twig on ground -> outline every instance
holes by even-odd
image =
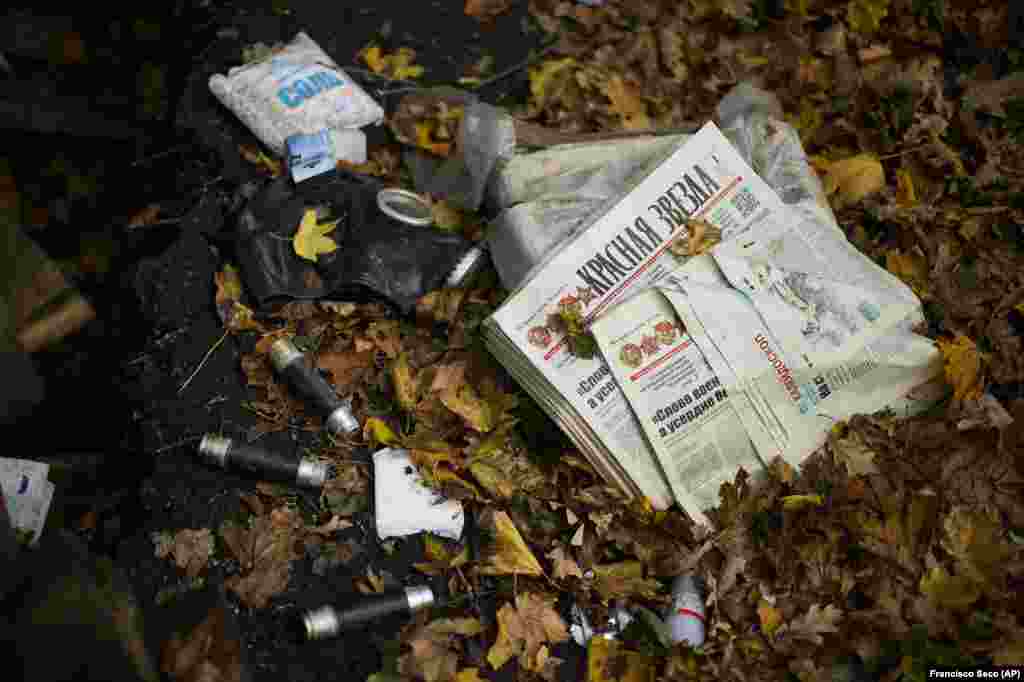
[[[207,352],[189,377],[185,381],[178,390],[177,393],[179,395],[184,391],[210,358],[213,353],[223,342],[227,337],[230,331],[226,330],[220,338]]]

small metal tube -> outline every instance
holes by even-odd
[[[293,389],[303,398],[318,408],[325,417],[327,430],[335,434],[351,433],[359,430],[359,423],[345,402],[339,398],[331,385],[314,369],[303,363],[303,355],[289,339],[279,339],[270,346],[270,357],[275,370],[285,378]]]
[[[469,279],[473,275],[478,271],[483,264],[488,253],[481,246],[472,246],[462,257],[449,274],[445,282],[445,287],[452,288],[457,288],[463,286]]]
[[[436,603],[436,599],[432,590],[426,586],[406,587],[401,593],[370,595],[342,609],[326,606],[307,612],[301,617],[307,640],[320,640],[336,636],[343,630],[354,627],[401,612],[410,614],[428,607]]]
[[[255,445],[236,442],[232,439],[214,434],[206,434],[200,442],[198,452],[202,458],[220,468],[247,471],[263,479],[278,480],[303,486],[316,488],[322,487],[328,476],[329,468],[327,464],[314,459],[304,458],[297,460]]]

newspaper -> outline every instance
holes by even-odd
[[[628,491],[638,489],[659,510],[672,504],[672,490],[644,438],[642,429],[605,362],[600,358],[584,359],[570,355],[564,335],[557,323],[559,305],[576,306],[589,322],[615,303],[653,285],[688,259],[676,247],[688,240],[687,221],[701,217],[721,226],[722,240],[736,239],[782,212],[783,204],[766,183],[751,169],[713,123],[708,123],[676,149],[632,189],[600,214],[587,228],[580,230],[529,273],[522,284],[484,324],[485,340],[509,371],[542,406],[548,408],[598,470]]]
[[[744,393],[734,390],[736,383],[726,366],[713,368],[678,314],[659,289],[650,289],[611,309],[594,322],[592,330],[617,382],[635,413],[678,502],[695,521],[709,525],[703,510],[717,505],[720,483],[733,479],[740,467],[752,472],[764,464],[748,432],[749,425],[759,422],[754,409]]]
[[[727,136],[711,123],[647,164],[630,166],[625,187],[613,200],[534,191],[530,182],[504,185],[531,196],[506,210],[495,224],[510,233],[498,237],[524,246],[513,250],[506,271],[525,272],[503,306],[484,323],[484,340],[490,350],[567,434],[601,474],[630,494],[645,494],[656,509],[676,501],[697,521],[707,522],[703,511],[717,504],[718,487],[741,467],[754,470],[779,455],[796,466],[821,445],[837,420],[887,407],[906,414],[924,410],[944,395],[939,354],[932,343],[912,331],[923,318],[920,303],[909,287],[848,244],[807,161],[795,131],[762,106],[771,95],[739,86],[719,104]],[[588,322],[604,358],[585,359],[569,355],[557,311],[574,307]],[[542,238],[544,254],[531,253],[531,211],[549,212],[553,200],[572,218]],[[555,184],[589,187],[584,163]]]

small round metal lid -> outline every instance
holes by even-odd
[[[430,226],[433,222],[433,216],[429,202],[421,196],[411,191],[395,188],[388,188],[377,192],[377,203],[380,210],[387,215],[406,224],[418,226]]]

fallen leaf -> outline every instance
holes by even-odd
[[[366,575],[356,580],[356,587],[358,591],[364,594],[378,594],[385,592],[385,583],[382,575],[375,573],[372,568],[368,567]]]
[[[563,547],[557,547],[546,555],[553,562],[552,576],[557,580],[572,577],[583,578],[582,572],[576,561],[567,553]]]
[[[942,541],[943,548],[958,560],[958,571],[982,584],[997,584],[1006,569],[1005,562],[1012,552],[1012,548],[1003,540],[1003,527],[999,519],[992,513],[985,513],[956,506],[944,519],[943,526],[945,532]]]
[[[812,604],[805,614],[784,626],[786,636],[809,641],[820,647],[823,643],[822,634],[838,632],[838,624],[842,617],[842,611],[838,608],[831,604],[823,608],[818,604]],[[778,634],[784,634],[781,629]]]
[[[845,466],[850,476],[858,476],[878,473],[878,468],[874,462],[875,452],[866,443],[862,434],[856,431],[850,430],[844,437],[832,440],[830,446],[838,461]]]
[[[1020,665],[1024,664],[1024,636],[1018,635],[1002,646],[992,654],[993,665]]]
[[[370,448],[376,450],[380,445],[389,446],[399,444],[399,437],[384,420],[377,417],[368,417],[364,423],[363,430],[363,438],[368,444]]]
[[[1005,104],[1011,100],[1024,97],[1024,73],[1016,72],[998,80],[982,80],[970,79],[962,96],[962,101],[965,105],[986,113],[1005,118],[1007,114]]]
[[[149,204],[144,208],[135,213],[128,222],[127,229],[135,229],[151,225],[156,222],[162,207],[158,204]]]
[[[534,555],[522,538],[518,530],[506,512],[500,511],[489,511],[481,520],[482,527],[490,529],[493,533],[493,545],[487,553],[487,562],[479,568],[479,573],[486,575],[504,575],[515,574],[533,576],[543,575],[543,569]]]
[[[534,105],[538,108],[542,108],[552,94],[550,90],[558,75],[565,70],[577,66],[576,60],[570,57],[559,59],[553,59],[545,60],[536,66],[529,69],[529,84],[531,95]]]
[[[493,429],[496,424],[495,416],[489,405],[483,401],[474,388],[466,383],[456,386],[449,386],[439,393],[439,397],[444,406],[464,419],[467,424],[476,431],[485,433]]]
[[[293,238],[293,247],[296,254],[302,258],[309,260],[315,263],[319,255],[334,252],[338,247],[337,243],[326,235],[336,228],[338,221],[321,224],[317,223],[317,213],[315,209],[307,209]]]
[[[568,640],[568,632],[564,622],[553,606],[553,599],[534,593],[520,593],[516,598],[514,607],[508,602],[497,612],[498,628],[498,636],[487,655],[488,662],[496,671],[514,657],[518,655],[520,667],[533,672],[538,672],[544,667],[544,660],[538,661],[538,654],[544,644],[562,642]]]
[[[782,624],[782,612],[763,599],[762,598],[757,610],[760,621],[761,627],[765,634],[771,637],[774,633]]]
[[[884,170],[877,158],[869,154],[861,154],[850,158],[834,162],[815,160],[815,167],[823,171],[825,175],[823,182],[825,193],[830,196],[834,195],[839,207],[850,205],[882,189],[885,184]]]
[[[292,560],[299,558],[295,550],[302,522],[297,512],[287,508],[278,508],[266,515],[255,518],[249,528],[242,527],[231,521],[225,521],[220,530],[221,537],[240,564],[241,573],[226,579],[225,584],[250,608],[264,608],[271,598],[286,588],[290,580]]]
[[[393,53],[389,55],[378,46],[372,45],[361,50],[358,54],[373,72],[397,80],[408,80],[418,78],[424,74],[424,67],[413,64],[417,53],[410,48],[400,47]]]
[[[408,354],[401,352],[391,367],[391,376],[397,402],[401,408],[407,412],[415,411],[419,397],[416,375],[409,363]]]
[[[177,566],[185,571],[190,578],[194,578],[199,575],[206,566],[214,551],[214,540],[210,529],[183,529],[171,536],[168,532],[154,533],[153,540],[156,547],[154,552],[158,558],[172,556]]]
[[[329,373],[331,381],[338,393],[344,395],[351,392],[359,382],[374,366],[374,353],[370,351],[356,352],[352,351],[344,352],[329,352],[321,352],[316,359],[316,363],[319,368]]]
[[[594,567],[594,575],[593,586],[603,600],[640,598],[655,599],[659,596],[660,583],[656,580],[644,576],[645,570],[641,561],[623,561],[615,563],[599,565]]]
[[[464,11],[467,16],[473,17],[480,21],[488,21],[510,9],[513,3],[512,0],[466,0]]]
[[[457,638],[478,635],[484,630],[478,619],[470,618],[462,618],[448,619],[435,619],[427,625],[415,629],[407,640],[411,650],[400,658],[398,664],[398,673],[421,678],[427,682],[449,682],[455,678],[459,654],[455,647],[459,646]]]
[[[965,610],[981,597],[981,590],[979,585],[972,580],[964,576],[952,576],[941,567],[935,566],[920,579],[919,589],[924,595],[937,606],[944,609],[959,610]]]
[[[782,497],[783,509],[787,511],[796,511],[811,507],[821,507],[824,503],[824,499],[821,495],[815,494],[810,494],[806,495],[791,495]]]
[[[958,334],[952,341],[938,339],[937,344],[943,358],[946,381],[954,388],[954,399],[959,401],[974,400],[980,398],[983,392],[983,368],[984,356],[970,338],[962,334]]]
[[[189,633],[176,633],[164,643],[161,652],[160,672],[168,675],[177,682],[241,682],[243,673],[241,644],[237,637],[232,636],[227,626],[227,614],[223,607],[218,606],[209,612],[207,616]]]
[[[908,169],[902,168],[896,171],[897,181],[896,200],[900,206],[909,207],[917,206],[918,200],[912,176]]]
[[[647,106],[642,98],[640,89],[631,83],[627,83],[621,75],[614,74],[599,86],[601,90],[608,98],[611,104],[610,110],[618,116],[624,129],[629,130],[647,129],[651,128],[652,124],[647,112]]]
[[[847,5],[846,11],[848,24],[855,32],[868,34],[873,33],[879,29],[882,19],[886,17],[888,13],[889,0],[851,0]]]
[[[261,150],[249,145],[239,145],[238,150],[245,160],[263,169],[272,177],[278,177],[282,172],[282,166],[281,162],[268,156]]]
[[[242,295],[242,285],[240,276],[236,268],[230,264],[225,264],[223,269],[215,274],[215,305],[219,316],[226,328],[232,331],[257,330],[262,330],[262,325],[254,319],[254,314],[252,310],[239,302]]]
[[[916,294],[926,299],[930,298],[929,268],[925,257],[915,252],[903,252],[896,249],[885,252],[885,266],[887,270],[898,277],[909,286]]]
[[[337,515],[333,515],[329,521],[319,526],[308,528],[309,532],[319,535],[325,536],[330,535],[337,531],[353,527],[352,522],[346,520]]]

